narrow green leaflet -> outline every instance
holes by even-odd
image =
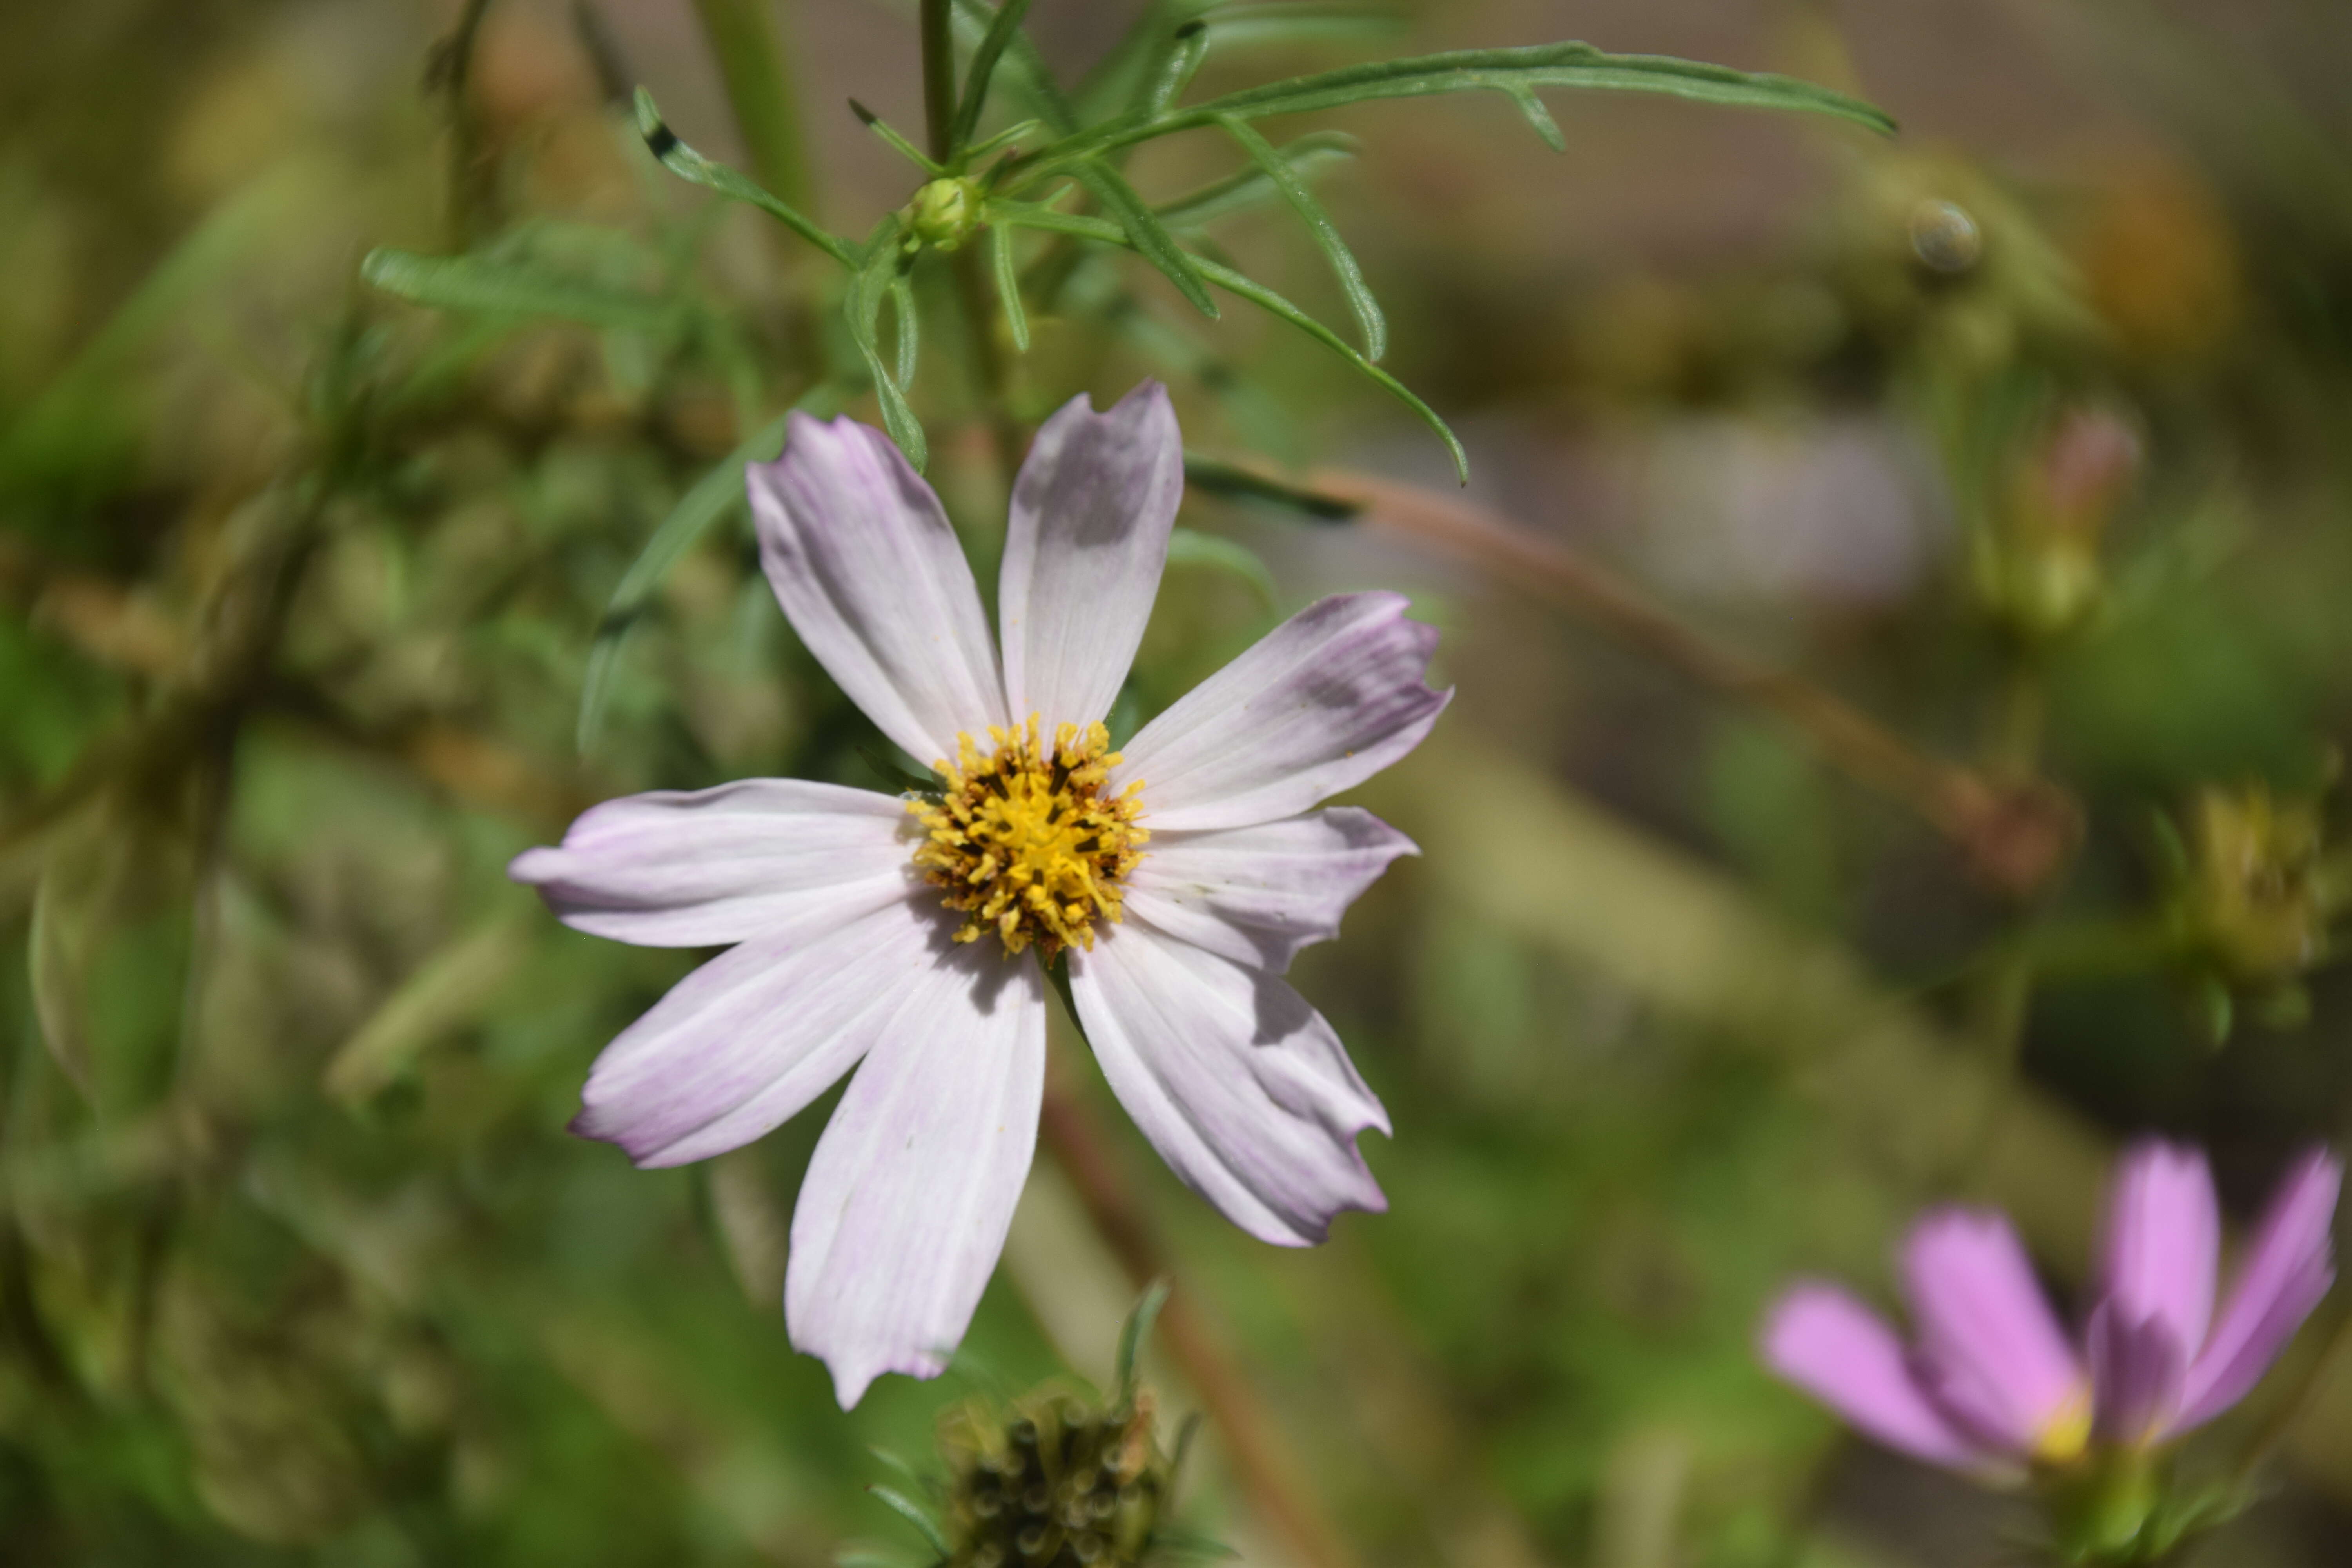
[[[1483,90],[1501,92],[1523,103],[1524,95],[1542,87],[1652,92],[1722,105],[1817,112],[1850,121],[1891,134],[1895,123],[1881,110],[1853,98],[1801,80],[1665,57],[1607,54],[1588,45],[1574,42],[1526,47],[1467,50],[1360,65],[1253,88],[1157,115],[1126,114],[1039,151],[1024,174],[1034,180],[1114,148],[1216,122],[1225,116],[1249,119],[1330,109],[1375,100]]]
[[[1166,558],[1170,566],[1198,566],[1223,572],[1250,584],[1271,614],[1280,614],[1279,590],[1269,567],[1256,552],[1232,540],[1179,526],[1171,531]]]
[[[911,385],[917,372],[919,353],[919,319],[912,284],[907,274],[901,273],[893,278],[889,289],[896,334],[895,378],[901,388]]]
[[[1218,123],[1233,136],[1297,213],[1329,261],[1364,334],[1366,358],[1377,362],[1385,355],[1386,331],[1385,318],[1354,256],[1334,225],[1295,169],[1247,121],[1227,116]]]
[[[982,113],[992,77],[1008,45],[1018,36],[1020,25],[1032,0],[1003,0],[974,49],[951,128],[948,146],[951,156],[962,152],[971,142]]]
[[[988,237],[992,271],[1003,306],[1008,330],[1017,351],[1025,354],[1030,349],[1031,338],[1020,284],[1013,228],[1001,225],[990,228]]]
[[[1219,47],[1274,47],[1312,43],[1349,42],[1393,37],[1406,30],[1407,17],[1394,8],[1348,4],[1325,4],[1313,0],[1286,3],[1274,3],[1215,7],[1204,16]]]
[[[1115,1363],[1116,1400],[1123,1404],[1132,1398],[1136,1383],[1136,1370],[1140,1352],[1171,1293],[1171,1283],[1166,1278],[1154,1279],[1122,1325],[1117,1346]]]
[[[365,281],[386,292],[418,304],[479,314],[550,317],[593,326],[659,332],[677,321],[681,307],[657,297],[588,282],[531,265],[472,256],[434,258],[380,247],[364,258],[360,271]]]
[[[1255,207],[1282,194],[1265,169],[1253,165],[1157,205],[1153,212],[1171,230],[1198,228],[1232,214]],[[1338,132],[1315,132],[1280,146],[1276,153],[1302,181],[1356,155],[1357,141],[1352,137]]]
[[[925,174],[927,177],[937,178],[946,171],[902,133],[890,125],[873,110],[853,97],[848,102],[853,113],[866,128]]]
[[[858,266],[858,254],[848,242],[820,226],[740,172],[709,160],[677,137],[665,123],[650,94],[642,87],[637,89],[635,103],[637,128],[653,155],[673,173],[690,182],[766,212],[846,268]]]
[[[1016,28],[1009,37],[1003,55],[991,73],[991,81],[1002,83],[1027,113],[1044,121],[1056,135],[1068,136],[1078,131],[1079,121],[1032,42]],[[954,21],[957,33],[976,50],[994,25],[1000,12],[984,0],[954,0]]]
[[[602,616],[586,664],[575,728],[575,744],[583,754],[592,752],[599,739],[614,678],[625,640],[667,573],[712,526],[745,500],[743,468],[748,462],[770,460],[778,456],[790,416],[790,410],[756,431],[687,490],[655,530],[614,591]],[[837,401],[830,388],[819,388],[796,403],[793,410],[823,414]]]
[[[1182,248],[1120,174],[1103,163],[1090,161],[1078,165],[1070,173],[1116,220],[1123,240],[1160,270],[1194,307],[1213,320],[1220,313],[1209,291],[1203,273],[1194,258]]]
[[[952,1556],[952,1552],[930,1511],[910,1499],[892,1489],[877,1484],[867,1486],[868,1492],[904,1518],[922,1534],[926,1542],[944,1559]]]
[[[1395,377],[1370,361],[1345,340],[1275,291],[1234,269],[1197,257],[1189,258],[1209,281],[1267,310],[1331,348],[1412,410],[1446,446],[1463,483],[1468,479],[1466,452],[1441,416]],[[1061,213],[1036,205],[1001,201],[990,204],[993,220],[1133,247],[1125,231],[1116,225],[1090,216]]]
[[[1196,21],[1178,28],[1172,37],[1169,52],[1149,80],[1149,85],[1139,106],[1140,112],[1154,117],[1163,112],[1181,93],[1195,76],[1206,54],[1210,36],[1205,25]]]
[[[886,429],[919,473],[927,466],[927,439],[901,385],[881,358],[878,344],[878,321],[881,304],[898,280],[898,216],[886,216],[868,244],[866,255],[851,280],[844,300],[844,319],[873,379]],[[902,353],[908,341],[902,325]]]

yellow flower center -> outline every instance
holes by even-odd
[[[2069,1464],[2086,1451],[2093,1430],[2093,1401],[2087,1390],[2077,1390],[2057,1409],[2035,1436],[2032,1458],[2039,1463],[2056,1466]]]
[[[1108,793],[1108,772],[1123,759],[1110,750],[1105,726],[1060,724],[1050,751],[1040,746],[1037,717],[1011,731],[990,726],[993,752],[985,759],[970,733],[960,733],[957,763],[934,762],[947,786],[940,800],[910,800],[908,808],[927,831],[913,858],[931,884],[945,890],[944,905],[967,916],[955,940],[969,942],[993,930],[1012,955],[1034,943],[1047,961],[1072,944],[1090,951],[1095,920],[1121,921],[1120,882],[1141,858],[1139,847],[1150,836],[1139,826],[1140,780],[1114,795]]]

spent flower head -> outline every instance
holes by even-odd
[[[909,798],[785,778],[612,800],[583,814],[559,846],[526,851],[511,868],[575,929],[647,946],[733,945],[688,976],[597,1058],[575,1127],[655,1167],[709,1158],[763,1135],[856,1069],[810,1163],[793,1225],[784,1307],[794,1344],[827,1361],[845,1407],[884,1370],[935,1375],[961,1339],[1002,1247],[1032,1155],[1041,1107],[1049,963],[1118,1098],[1179,1175],[1252,1236],[1286,1247],[1319,1242],[1337,1213],[1385,1207],[1354,1140],[1390,1123],[1329,1025],[1281,977],[1298,949],[1336,935],[1343,911],[1412,842],[1362,810],[1314,807],[1411,752],[1449,700],[1423,679],[1436,637],[1391,593],[1335,595],[1296,615],[1113,751],[1104,723],[1144,632],[1182,488],[1181,441],[1164,390],[1149,383],[1103,415],[1076,398],[1042,427],[1014,486],[993,638],[965,558],[934,494],[881,431],[797,417],[782,458],[749,474],[764,570],[801,640],[885,735],[938,772],[938,786]]]

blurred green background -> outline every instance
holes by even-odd
[[[1226,86],[1381,53],[1579,38],[1810,77],[1886,106],[1903,136],[1632,97],[1551,95],[1570,150],[1549,153],[1498,97],[1368,106],[1328,117],[1362,144],[1318,186],[1391,309],[1393,369],[1457,425],[1474,464],[1465,491],[1428,433],[1320,350],[1237,308],[1213,326],[1148,273],[1107,262],[1070,279],[1016,375],[1027,410],[1167,377],[1194,451],[1374,500],[1349,523],[1194,492],[1183,522],[1215,541],[1171,568],[1130,694],[1139,719],[1322,592],[1396,585],[1438,625],[1457,703],[1420,752],[1360,795],[1422,844],[1297,971],[1395,1115],[1367,1152],[1393,1205],[1297,1255],[1253,1243],[1174,1183],[1063,1036],[1055,1070],[1275,1451],[1272,1482],[1212,1423],[1188,1511],[1254,1563],[1640,1567],[1991,1563],[2023,1521],[2007,1503],[1856,1446],[1753,1363],[1759,1307],[1797,1269],[1887,1287],[1887,1248],[1915,1207],[1957,1194],[2010,1205],[2059,1287],[2078,1281],[2112,1144],[2148,1127],[2205,1141],[2242,1215],[2298,1143],[2341,1135],[2352,1106],[2352,988],[2325,961],[2352,887],[2332,784],[2352,705],[2352,11],[2327,2],[1465,0],[1209,68]],[[695,961],[566,932],[502,868],[598,798],[768,773],[874,785],[870,731],[792,638],[733,514],[675,563],[621,635],[606,606],[679,498],[843,354],[807,251],[656,169],[608,100],[642,80],[696,146],[753,163],[688,0],[497,0],[457,71],[442,0],[86,0],[0,15],[0,1562],[32,1564],[825,1564],[851,1539],[912,1539],[864,1489],[971,1388],[1105,1371],[1136,1286],[1063,1163],[1042,1157],[960,1370],[937,1385],[890,1378],[845,1416],[777,1312],[791,1199],[829,1101],[745,1152],[657,1173],[562,1131],[593,1055]],[[860,234],[915,184],[841,101],[922,121],[910,8],[859,0],[776,3],[816,212]],[[2277,1494],[2197,1560],[2318,1566],[2352,1554],[2352,1383],[2327,1313],[2260,1394],[2189,1457],[2213,1472],[2269,1432]],[[602,330],[419,310],[358,281],[370,247],[446,252],[486,241],[666,308]],[[941,289],[925,300],[932,476],[984,566],[1001,537],[1004,486]],[[1329,321],[1345,308],[1293,219],[1275,209],[1222,226],[1216,241]],[[1039,0],[1031,30],[1075,80],[1140,6]],[[1231,166],[1198,138],[1149,149],[1134,175],[1166,193]],[[1872,715],[1916,777],[1822,719],[1822,692]],[[1325,1543],[1266,1517],[1266,1485],[1308,1500]],[[1171,1412],[1194,1408],[1196,1363],[1152,1357]],[[596,722],[578,722],[592,647],[610,664]]]

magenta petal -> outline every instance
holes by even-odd
[[[2204,1154],[2194,1149],[2149,1139],[2136,1144],[2123,1155],[2108,1201],[2100,1299],[2114,1321],[2137,1327],[2148,1322],[2160,1323],[2183,1358],[2203,1343],[2211,1322],[2221,1237],[2218,1201]]]
[[[2179,1410],[2187,1364],[2187,1351],[2164,1318],[2128,1319],[2116,1302],[2109,1301],[2095,1310],[2088,1332],[2088,1355],[2095,1389],[2095,1430],[2106,1441],[2131,1445],[2157,1437],[2170,1428]]]
[[[1063,721],[1083,726],[1105,718],[1124,680],[1151,612],[1183,486],[1182,441],[1164,387],[1148,380],[1106,413],[1096,414],[1083,394],[1064,405],[1040,427],[1014,485],[1001,574],[999,611],[1009,709],[1015,722],[1037,712],[1048,742]]]
[[[739,942],[820,910],[824,923],[844,924],[905,895],[910,882],[911,820],[898,797],[800,780],[749,779],[695,793],[656,792],[608,801],[588,809],[569,827],[561,845],[525,850],[509,867],[513,879],[536,888],[556,915],[573,929],[643,946],[703,946]]]
[[[1412,841],[1369,813],[1352,807],[1333,807],[1281,821],[1237,829],[1154,832],[1146,855],[1126,881],[1125,910],[1129,917],[1237,963],[1283,973],[1300,947],[1335,937],[1347,907],[1398,857],[1417,852]]]
[[[2276,1358],[2334,1280],[2333,1221],[2342,1179],[2342,1165],[2323,1149],[2305,1153],[2283,1182],[2256,1230],[2213,1332],[2189,1368],[2183,1401],[2182,1430],[2210,1419],[2243,1397]]]
[[[926,1378],[942,1372],[961,1341],[1001,1252],[1033,1156],[1042,1096],[1045,1018],[1043,981],[1035,963],[967,945],[944,955],[919,981],[891,993],[887,1026],[845,1093],[811,1160],[793,1214],[785,1292],[786,1322],[793,1346],[827,1363],[842,1408],[854,1407],[874,1378],[887,1370]]]
[[[746,476],[765,573],[788,619],[809,651],[883,732],[924,765],[955,757],[958,732],[970,731],[985,744],[984,728],[1006,722],[1001,673],[969,563],[934,493],[884,434],[844,417],[829,425],[796,414],[782,457],[775,464],[750,464]]]
[[[1343,1210],[1381,1211],[1386,1202],[1355,1143],[1359,1132],[1389,1130],[1385,1111],[1360,1078],[1331,1026],[1286,982],[1134,923],[1098,929],[1093,950],[1067,953],[1073,999],[1098,1063],[1120,1103],[1180,1178],[1254,1237],[1277,1245],[1304,1246],[1323,1241],[1331,1220]]]
[[[1297,815],[1400,760],[1427,733],[1451,696],[1425,685],[1425,667],[1438,639],[1434,629],[1404,618],[1408,602],[1393,593],[1366,593],[1328,597],[1297,614],[1154,719],[1123,748],[1125,762],[1113,774],[1114,786],[1143,780],[1146,825],[1154,831],[1241,827]]]
[[[1949,1209],[1932,1213],[1920,1221],[1906,1242],[1903,1261],[1906,1288],[1920,1331],[1920,1371],[1923,1382],[1946,1410],[1981,1440],[2019,1454],[2032,1453],[2066,1418],[2083,1415],[2084,1375],[2009,1220],[1998,1213]]]
[[[1889,1447],[1931,1463],[1955,1468],[1973,1467],[1983,1456],[1924,1393],[1910,1372],[1904,1348],[1892,1329],[1877,1315],[1837,1286],[1807,1282],[1792,1287],[1769,1311],[1759,1341],[1763,1360],[1773,1373],[1828,1405],[1859,1431]]]

